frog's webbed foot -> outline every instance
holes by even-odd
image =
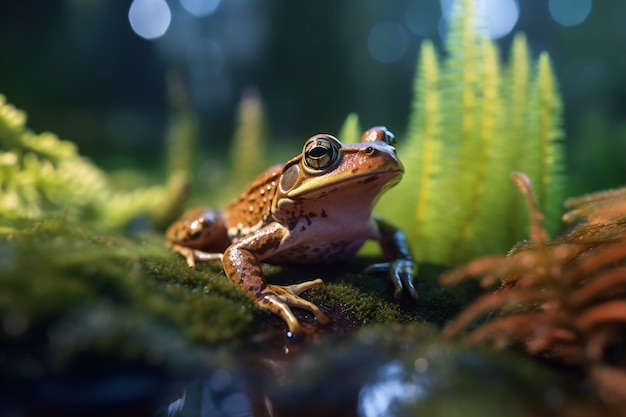
[[[398,259],[388,262],[378,263],[371,265],[363,270],[363,274],[386,274],[394,287],[394,296],[397,300],[401,297],[403,290],[407,290],[413,299],[418,299],[419,297],[412,281],[413,275],[413,261],[406,259]]]
[[[212,253],[204,252],[199,250],[176,244],[169,244],[168,246],[175,252],[179,254],[185,258],[186,262],[191,268],[195,268],[196,262],[205,262],[212,261],[221,260],[224,254],[218,253]]]
[[[313,280],[286,286],[267,284],[258,300],[259,305],[263,308],[281,317],[287,324],[290,332],[295,335],[302,334],[303,330],[299,322],[290,307],[300,308],[309,311],[314,314],[318,322],[325,325],[329,321],[327,316],[314,304],[300,297],[299,294],[311,288],[324,288],[324,282],[320,279]]]

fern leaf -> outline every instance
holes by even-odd
[[[527,234],[527,219],[521,216],[525,211],[509,178],[512,171],[526,172],[538,186],[542,210],[555,221],[562,194],[562,149],[559,142],[561,138],[561,105],[546,53],[541,56],[537,65],[536,76],[532,77],[528,48],[524,35],[517,35],[514,40],[506,73],[501,70],[499,52],[495,43],[483,35],[481,17],[477,15],[475,2],[471,0],[456,0],[450,19],[450,24],[445,43],[446,56],[439,64],[433,46],[428,41],[422,44],[414,89],[415,96],[405,143],[400,142],[399,153],[406,166],[405,176],[397,191],[391,191],[385,201],[397,199],[391,208],[381,207],[409,233],[414,254],[419,261],[442,264],[455,264],[487,253],[503,253]]]
[[[233,142],[231,146],[231,164],[237,168],[231,170],[231,182],[229,185],[232,190],[240,190],[253,179],[265,168],[265,126],[264,113],[261,100],[258,92],[252,88],[244,92],[239,108],[238,115],[238,124],[233,138]]]
[[[525,145],[531,138],[529,115],[531,69],[530,54],[525,35],[518,32],[514,38],[511,46],[509,62],[506,72],[503,93],[505,103],[504,112],[509,128],[507,132],[508,140],[508,147],[506,151],[511,171],[527,172],[527,168],[523,164],[525,154],[527,150]],[[509,220],[507,225],[511,241],[518,241],[526,237],[528,232],[526,225],[529,223],[528,212],[523,209],[525,205],[523,197],[520,193],[513,193],[509,200]]]
[[[123,227],[134,217],[141,214],[148,214],[162,206],[166,199],[171,198],[162,187],[154,187],[144,190],[140,189],[131,193],[119,192],[113,189],[107,175],[86,159],[78,155],[76,147],[73,143],[61,140],[52,133],[35,134],[26,127],[26,114],[6,102],[4,96],[0,96],[0,146],[6,149],[0,151],[0,213],[3,217],[11,219],[41,219],[55,217],[62,217],[71,222],[87,221],[113,228]]]
[[[14,136],[21,132],[24,128],[26,121],[26,115],[24,112],[17,109],[12,105],[6,102],[5,96],[0,94],[0,137],[3,142],[4,146],[9,146],[11,140],[15,141]]]
[[[438,260],[447,264],[455,262],[461,255],[457,249],[459,240],[463,238],[466,213],[471,210],[473,191],[477,184],[480,161],[480,141],[475,139],[480,136],[479,117],[483,53],[481,47],[478,25],[472,0],[463,0],[455,2],[450,20],[450,27],[446,40],[447,57],[442,75],[444,88],[441,93],[447,108],[443,118],[446,129],[446,152],[455,164],[446,163],[447,173],[442,181],[443,186],[439,192],[441,202],[433,209],[438,210],[445,219],[448,238],[445,244],[446,257]]]
[[[553,233],[558,229],[560,214],[560,204],[564,196],[563,157],[562,140],[564,135],[561,127],[562,111],[562,103],[557,91],[556,81],[552,69],[549,57],[544,51],[540,55],[538,60],[535,79],[532,87],[531,100],[533,107],[538,110],[532,114],[532,126],[537,129],[535,137],[536,148],[532,150],[532,155],[536,155],[535,163],[538,165],[531,178],[535,187],[540,209],[545,214],[545,224],[548,231]]]
[[[54,134],[47,132],[37,135],[26,129],[25,125],[27,119],[26,114],[7,102],[4,96],[0,94],[0,144],[7,149],[17,148],[26,151],[35,153],[40,156],[56,161],[67,158],[71,158],[77,154],[76,146],[70,142],[61,140]]]
[[[358,115],[355,113],[350,113],[346,118],[341,127],[338,134],[338,138],[341,142],[346,144],[355,143],[359,141],[361,134],[361,129]]]
[[[390,199],[401,195],[405,201],[416,201],[415,209],[409,204],[397,204],[393,206],[395,211],[389,214],[392,219],[410,233],[413,253],[420,259],[428,259],[438,256],[442,249],[435,244],[428,244],[438,242],[437,236],[439,229],[433,221],[433,206],[438,203],[434,198],[440,185],[441,172],[444,168],[439,163],[442,159],[441,115],[439,90],[440,82],[440,72],[437,54],[431,41],[425,40],[421,46],[418,62],[418,68],[414,86],[414,100],[406,140],[400,143],[399,153],[405,167],[405,178],[396,189],[390,192]]]
[[[450,256],[451,264],[483,254],[497,252],[508,244],[506,227],[493,227],[493,218],[505,219],[507,215],[506,210],[506,203],[512,188],[506,168],[506,164],[502,163],[508,143],[501,139],[504,133],[503,126],[501,94],[501,80],[498,50],[490,39],[483,37],[481,46],[483,58],[481,73],[482,79],[479,83],[481,90],[476,98],[479,104],[477,122],[478,131],[472,139],[476,144],[473,155],[466,155],[475,161],[475,171],[474,182],[468,191],[468,205],[464,208],[461,233],[456,237]],[[475,244],[482,241],[480,246]]]
[[[165,140],[166,146],[167,181],[164,188],[164,193],[170,197],[154,208],[151,217],[154,223],[159,227],[164,228],[176,219],[181,214],[189,192],[192,180],[192,176],[196,169],[197,165],[196,153],[198,144],[198,133],[199,129],[197,119],[188,102],[187,92],[182,79],[177,72],[173,72],[168,75],[168,93],[170,109],[170,118]]]
[[[412,172],[415,166],[418,170],[414,176],[417,180],[412,191],[416,196],[417,203],[414,216],[413,236],[417,236],[418,231],[422,230],[426,236],[433,236],[437,231],[429,227],[435,219],[432,218],[432,212],[427,209],[429,205],[434,204],[433,191],[440,186],[439,181],[442,167],[435,162],[442,159],[441,115],[439,90],[440,74],[437,55],[432,42],[426,41],[422,45],[419,71],[421,76],[417,78],[415,89],[416,95],[421,98],[417,103],[417,108],[414,112],[417,116],[414,121],[409,127],[409,133],[416,143],[412,147],[413,152],[409,156],[414,163],[408,171],[408,175],[413,176]],[[418,245],[416,249],[425,256],[436,256],[438,246]]]

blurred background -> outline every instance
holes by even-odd
[[[363,127],[384,124],[401,137],[406,128],[419,43],[430,37],[439,48],[451,0],[321,0],[313,2],[282,0],[24,0],[0,3],[0,95],[29,114],[29,126],[36,131],[51,131],[78,144],[81,152],[108,169],[137,162],[161,164],[168,109],[166,78],[173,70],[181,75],[188,89],[193,110],[199,119],[201,147],[214,156],[226,152],[235,124],[235,112],[243,91],[252,85],[258,89],[264,103],[270,137],[296,154],[307,137],[319,132],[336,133],[349,111],[358,113]],[[525,31],[534,56],[544,49],[550,53],[563,97],[569,183],[568,195],[626,185],[626,52],[626,2],[590,0],[477,0],[484,4],[489,34],[500,43],[505,58],[514,32]]]

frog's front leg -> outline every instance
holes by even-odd
[[[287,324],[290,332],[295,335],[303,333],[303,329],[292,311],[291,307],[301,308],[312,312],[320,323],[325,324],[329,321],[327,316],[314,304],[300,297],[299,294],[311,288],[323,288],[325,283],[320,279],[287,286],[267,284],[263,275],[259,260],[270,256],[277,251],[288,230],[278,223],[271,223],[249,236],[228,247],[223,256],[222,260],[225,272],[229,279],[244,289],[250,298],[262,308],[280,316]]]
[[[373,216],[374,225],[377,230],[376,237],[380,245],[384,255],[388,262],[379,263],[369,266],[363,272],[367,274],[376,273],[386,273],[394,288],[394,297],[398,299],[405,288],[413,299],[418,299],[418,294],[412,282],[414,271],[414,263],[410,252],[405,234],[400,230],[395,227],[378,216]]]

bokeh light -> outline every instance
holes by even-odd
[[[225,65],[225,58],[223,48],[217,41],[210,39],[199,39],[191,44],[188,53],[188,63],[191,75],[197,74],[204,82],[208,79],[218,76],[222,73]]]
[[[369,34],[367,43],[369,52],[373,58],[382,63],[392,63],[401,59],[406,53],[408,46],[408,36],[404,27],[397,23],[393,22],[380,22],[373,27]]]
[[[179,0],[184,9],[189,13],[197,17],[207,16],[213,13],[217,8],[221,0]]]
[[[128,16],[131,27],[136,34],[148,40],[155,39],[165,34],[171,22],[171,12],[167,3],[163,0],[133,0],[129,10]]]
[[[485,17],[486,28],[488,36],[493,39],[497,39],[507,35],[514,29],[519,17],[519,9],[515,0],[482,0],[481,3]]]
[[[519,6],[516,0],[473,0],[477,8],[477,12],[481,18],[479,26],[477,29],[483,31],[485,35],[492,39],[497,39],[506,36],[513,30],[519,19]],[[442,37],[445,37],[448,23],[453,13],[453,7],[459,7],[459,5],[455,6],[455,2],[451,0],[440,0],[442,12],[442,18],[439,24],[439,32]]]
[[[426,0],[422,1],[415,1],[410,3],[405,14],[405,23],[409,30],[416,35],[423,37],[430,36],[437,33],[438,24],[441,12],[440,11],[439,0]]]
[[[588,16],[591,10],[592,4],[592,0],[549,0],[548,6],[552,18],[558,23],[564,26],[573,26],[582,23]]]

